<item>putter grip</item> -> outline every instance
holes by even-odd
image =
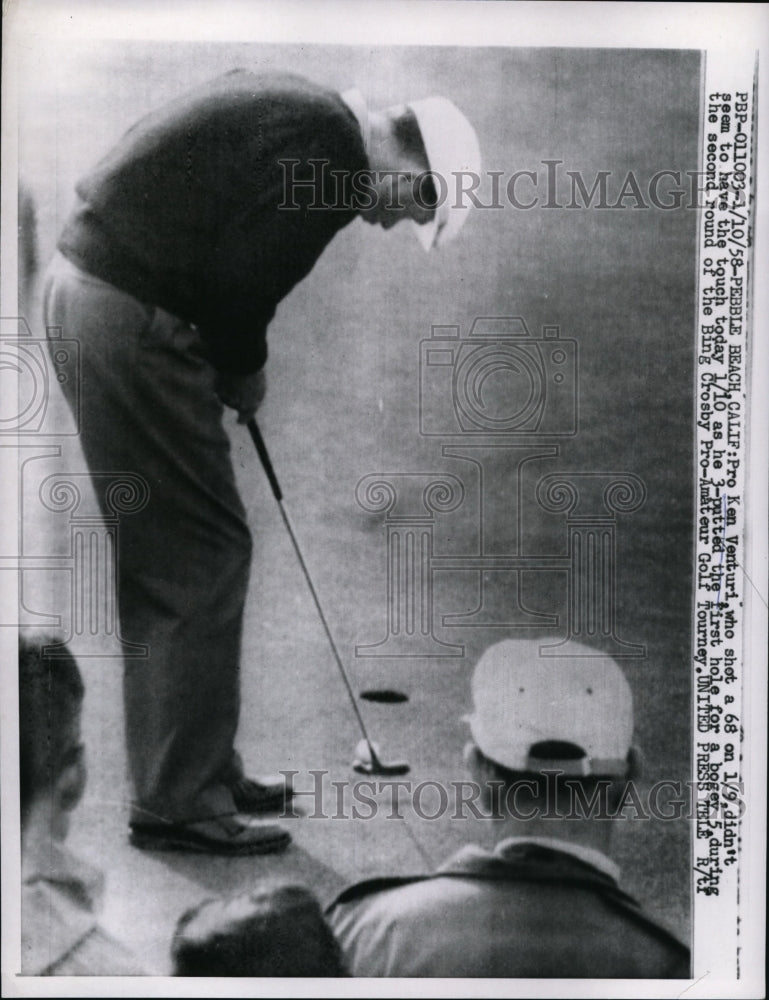
[[[278,502],[282,502],[282,492],[269,456],[265,443],[255,419],[253,418],[248,421],[247,426],[257,451],[259,457],[275,498]]]

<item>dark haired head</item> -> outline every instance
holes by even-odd
[[[52,791],[59,776],[81,753],[79,742],[79,721],[84,692],[84,687],[76,661],[64,646],[58,645],[54,636],[19,634],[19,709],[21,817],[23,823],[35,799]],[[44,647],[57,645],[57,657],[43,655]]]
[[[337,977],[345,975],[339,946],[324,918],[318,902],[309,890],[299,885],[285,884],[260,887],[250,892],[224,898],[207,899],[183,914],[178,921],[172,944],[172,956],[175,976],[321,977]]]
[[[623,777],[612,775],[586,775],[576,774],[568,769],[569,763],[583,759],[585,753],[575,745],[557,741],[546,741],[533,747],[529,760],[532,770],[512,770],[487,757],[473,742],[467,745],[464,758],[489,790],[496,814],[500,812],[503,803],[510,803],[509,795],[519,788],[526,791],[526,810],[537,804],[552,815],[550,810],[571,814],[575,801],[592,802],[601,815],[614,814],[628,784],[638,775],[638,754],[633,749],[628,757],[627,774]]]

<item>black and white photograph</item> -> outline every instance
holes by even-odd
[[[4,9],[0,455],[3,461],[2,607],[3,819],[3,991],[7,996],[376,995],[473,996],[763,996],[764,987],[766,615],[766,327],[755,231],[761,230],[759,56],[769,33],[766,4],[266,3],[17,2]],[[723,31],[685,33],[686,17],[705,18],[708,5]]]

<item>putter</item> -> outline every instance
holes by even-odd
[[[251,418],[247,423],[248,429],[277,504],[300,566],[315,604],[316,609],[330,646],[364,739],[356,747],[356,759],[353,765],[356,771],[367,774],[398,775],[408,773],[410,767],[406,761],[384,762],[381,757],[378,746],[370,738],[349,678],[335,643],[305,561],[297,538],[283,500],[283,494],[279,484],[263,438],[255,419]]]

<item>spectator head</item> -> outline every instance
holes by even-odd
[[[314,896],[305,887],[289,884],[263,886],[249,892],[225,898],[207,899],[184,913],[178,921],[172,944],[172,958],[175,976],[336,977],[345,975],[339,947]]]
[[[638,775],[639,754],[631,744],[633,731],[632,691],[616,661],[588,647],[574,644],[568,656],[552,656],[540,652],[541,640],[503,640],[488,649],[477,664],[472,683],[474,711],[468,718],[473,740],[465,750],[466,763],[485,787],[492,781],[507,791],[524,782],[531,803],[543,805],[546,794],[551,808],[553,794],[562,808],[572,808],[575,785],[591,796],[597,787],[606,793],[608,805],[618,800],[627,782]]]
[[[20,744],[20,791],[22,831],[26,829],[34,811],[43,808],[50,824],[52,836],[63,840],[68,830],[69,814],[81,799],[86,779],[83,748],[80,733],[80,722],[84,688],[77,664],[65,646],[59,645],[53,636],[21,633],[19,641],[19,722]],[[56,656],[44,655],[45,647],[55,647]]]

